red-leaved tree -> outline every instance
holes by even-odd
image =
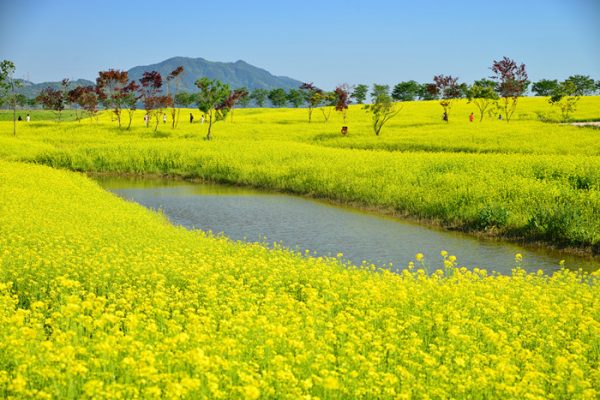
[[[438,75],[433,78],[433,86],[429,86],[427,90],[430,90],[436,95],[440,97],[440,104],[443,108],[444,112],[443,120],[447,122],[449,121],[449,113],[452,104],[452,100],[461,97],[460,87],[457,82],[459,77],[446,76],[444,75]]]
[[[167,83],[167,94],[171,99],[171,110],[172,124],[172,128],[176,128],[178,114],[175,107],[175,99],[180,88],[181,84],[181,75],[184,71],[183,66],[178,66],[168,75],[166,79]]]
[[[148,72],[144,72],[142,77],[140,80],[140,86],[138,90],[149,120],[154,117],[156,121],[154,131],[156,132],[161,117],[164,113],[164,109],[170,107],[173,101],[170,96],[162,95],[161,90],[163,83],[162,77],[158,71],[152,71]]]
[[[350,88],[348,84],[343,84],[336,87],[334,92],[336,99],[335,110],[342,113],[344,125],[346,123],[347,117],[347,112],[350,99]]]
[[[527,73],[525,69],[525,64],[518,65],[515,61],[504,56],[503,59],[499,61],[494,60],[491,69],[495,74],[492,78],[497,82],[497,91],[502,99],[502,107],[504,111],[505,120],[509,122],[513,115],[516,109],[519,97],[525,93],[529,84]]]
[[[107,71],[100,71],[97,79],[96,80],[97,93],[101,101],[106,109],[112,109],[117,119],[119,128],[121,128],[121,114],[124,103],[123,89],[128,83],[128,72],[118,70],[110,69]]]

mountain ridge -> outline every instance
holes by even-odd
[[[243,87],[253,90],[258,88],[270,90],[277,88],[290,89],[299,87],[302,82],[286,76],[277,76],[262,68],[252,65],[241,59],[234,62],[209,61],[201,57],[196,58],[180,56],[175,56],[153,64],[134,66],[128,70],[130,80],[139,80],[146,71],[158,71],[164,79],[172,71],[179,66],[183,66],[184,70],[181,76],[181,85],[180,90],[191,92],[198,91],[194,83],[199,77],[207,77],[211,79],[217,79],[227,84],[233,89]],[[60,81],[36,83],[30,81],[22,80],[23,86],[17,91],[28,97],[36,97],[40,91],[49,86],[55,88],[60,88]],[[69,87],[92,85],[96,83],[86,79],[72,80]]]

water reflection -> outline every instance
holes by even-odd
[[[190,183],[182,181],[159,179],[147,179],[143,180],[109,177],[95,177],[102,186],[128,200],[132,200],[152,209],[161,211],[175,224],[190,228],[221,233],[235,240],[280,242],[287,247],[302,251],[308,249],[320,255],[334,255],[342,252],[344,257],[357,265],[364,261],[394,269],[402,269],[418,252],[425,253],[425,258],[432,269],[442,267],[440,251],[445,250],[457,257],[461,265],[483,268],[509,274],[514,265],[514,255],[520,252],[523,256],[523,267],[531,272],[541,269],[547,272],[559,269],[559,261],[564,258],[566,267],[591,271],[599,268],[598,263],[549,250],[527,249],[517,245],[498,241],[481,240],[461,233],[438,230],[391,218],[288,195],[267,193],[251,189],[224,185]]]

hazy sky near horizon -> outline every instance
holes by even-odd
[[[461,0],[439,2],[430,0],[411,1],[375,0],[368,1],[348,0],[303,1],[267,0],[192,1],[178,0],[162,1],[12,0],[0,0],[0,59],[11,59],[17,67],[16,76],[36,82],[83,78],[94,80],[99,70],[110,68],[123,69],[155,63],[174,56],[201,57],[211,61],[229,62],[241,59],[272,73],[314,83],[327,90],[340,83],[383,83],[392,85],[410,79],[428,83],[435,74],[451,74],[467,82],[489,76],[492,61],[506,56],[526,64],[530,80],[563,79],[574,73],[600,78],[600,0],[507,0],[500,2]]]

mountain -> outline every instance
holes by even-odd
[[[61,89],[61,82],[49,82],[35,83],[25,80],[20,80],[21,87],[17,89],[17,92],[23,94],[28,98],[32,98],[37,96],[41,91],[47,87],[51,87],[55,89]],[[84,86],[95,85],[95,82],[90,81],[85,79],[79,79],[74,81],[70,81],[68,86],[70,90],[78,86]]]
[[[275,76],[265,70],[249,64],[241,60],[231,63],[208,61],[202,58],[174,57],[158,63],[150,65],[133,67],[129,71],[129,78],[139,80],[144,72],[154,70],[159,72],[164,78],[172,71],[179,66],[183,66],[184,70],[182,77],[182,90],[191,92],[197,90],[194,82],[201,77],[207,77],[211,79],[217,79],[233,88],[246,87],[250,89],[260,88],[265,89],[283,88],[287,90],[291,88],[297,88],[303,83],[285,76]]]
[[[229,63],[208,61],[202,58],[174,57],[155,64],[134,67],[129,70],[129,79],[139,80],[144,72],[153,70],[157,71],[165,78],[172,71],[179,66],[183,66],[184,70],[181,76],[182,80],[181,90],[191,92],[198,91],[194,83],[199,77],[207,77],[211,79],[216,79],[228,84],[232,89],[246,87],[251,90],[258,88],[266,89],[283,88],[287,90],[291,88],[298,88],[302,82],[283,76],[275,76],[265,70],[249,64],[241,60]],[[17,91],[29,98],[36,97],[42,89],[47,87],[60,88],[60,82],[48,82],[38,83],[22,80],[22,87]],[[82,78],[70,82],[69,87],[94,85],[96,83]]]

